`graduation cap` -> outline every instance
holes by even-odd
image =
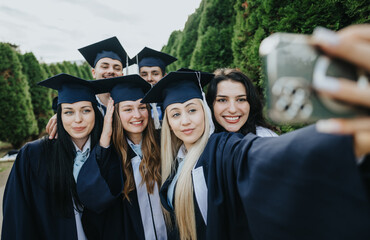
[[[118,37],[112,37],[101,41],[87,46],[82,48],[78,49],[79,51],[90,65],[90,66],[94,68],[99,60],[103,58],[109,58],[117,60],[121,62],[124,68],[126,66],[128,58],[128,56],[126,52],[122,46],[117,38]]]
[[[214,74],[209,73],[187,68],[181,68],[175,71],[178,72],[185,72],[200,73],[202,77],[200,78],[200,82],[202,87],[206,86],[213,78],[214,76]]]
[[[204,72],[177,71],[175,72],[171,72],[159,81],[145,96],[142,101],[144,103],[163,103],[163,109],[166,109],[167,106],[174,103],[183,103],[191,99],[196,98],[203,99],[202,94],[201,88],[208,84],[214,76],[213,74]]]
[[[131,59],[130,58],[129,65],[131,65],[137,63],[139,67],[139,69],[144,66],[150,67],[157,66],[161,68],[163,75],[165,72],[165,67],[170,64],[176,61],[178,59],[168,54],[146,47],[144,47],[136,56]]]
[[[112,78],[96,80],[91,82],[94,86],[99,89],[103,92],[110,92],[111,96],[116,104],[123,101],[135,101],[139,99],[144,97],[145,93],[149,91],[152,86],[137,74],[131,74],[133,75],[128,75]]]
[[[64,103],[73,103],[81,101],[89,101],[93,103],[98,104],[96,99],[95,94],[102,93],[92,85],[90,81],[84,80],[74,76],[63,73],[59,74],[37,83],[38,85],[54,89],[58,91],[58,96],[57,105]]]

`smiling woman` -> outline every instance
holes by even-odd
[[[66,74],[60,74],[38,83],[40,85],[58,90],[57,122],[59,126],[57,139],[51,140],[46,137],[27,144],[20,150],[15,161],[6,186],[4,197],[4,211],[2,239],[85,239],[85,235],[81,221],[83,206],[77,194],[76,182],[81,181],[79,173],[81,168],[87,162],[95,162],[95,158],[104,151],[97,145],[101,132],[102,118],[96,105],[95,95],[97,91],[89,82]]]
[[[72,104],[66,103],[62,103],[61,106],[62,112],[61,117],[63,126],[65,130],[70,136],[73,141],[81,150],[88,138],[90,133],[95,125],[95,113],[91,102],[87,101],[81,101]]]
[[[178,138],[182,140],[186,148],[186,149],[190,149],[195,142],[200,138],[204,131],[204,114],[203,107],[201,103],[198,99],[193,99],[188,101],[183,104],[177,103],[170,105],[167,112],[168,119],[168,123],[171,127],[173,132]]]
[[[250,106],[247,100],[246,88],[242,83],[230,80],[220,82],[217,86],[217,94],[213,104],[214,116],[216,120],[220,125],[224,127],[226,131],[233,132],[238,132],[242,126],[246,123],[249,115],[250,110]]]
[[[159,197],[160,171],[160,156],[158,135],[154,127],[154,122],[150,114],[150,104],[140,103],[144,95],[152,86],[138,75],[127,75],[121,77],[97,80],[91,83],[97,87],[111,93],[112,98],[108,103],[100,146],[106,146],[111,153],[108,157],[119,160],[122,164],[120,170],[124,180],[124,185],[120,195],[115,199],[107,204],[100,204],[105,195],[110,194],[109,189],[97,190],[98,185],[91,184],[89,189],[80,189],[79,196],[83,204],[90,207],[85,212],[84,228],[89,239],[167,239],[166,229]],[[114,145],[110,147],[111,137]],[[90,191],[92,195],[85,194]]]
[[[213,118],[215,125],[215,132],[238,132],[245,135],[250,132],[262,137],[277,136],[277,134],[271,130],[277,130],[268,123],[267,123],[263,115],[263,105],[251,80],[247,76],[237,69],[219,69],[215,71],[215,76],[210,83],[206,97],[208,105],[209,105],[213,113]]]
[[[148,115],[149,117],[148,109],[146,104],[140,103],[141,99],[134,101],[123,101],[118,103],[116,114],[118,113],[121,124],[126,133],[128,138],[135,144],[140,144],[143,132],[146,128],[148,124]]]

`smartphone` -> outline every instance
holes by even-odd
[[[347,62],[337,59],[333,59],[323,54],[309,43],[309,35],[285,33],[275,33],[262,41],[260,47],[259,51],[262,62],[263,72],[265,79],[267,94],[267,101],[268,117],[273,121],[277,123],[311,123],[321,119],[337,117],[346,118],[361,115],[369,115],[368,110],[331,99],[314,91],[311,84],[315,81],[324,81],[329,76],[337,78],[346,78],[355,81],[359,79],[359,70],[353,65]]]

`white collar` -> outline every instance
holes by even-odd
[[[129,138],[126,138],[127,141],[129,145],[137,145],[141,146],[142,144],[142,139],[139,144],[136,144],[132,142]]]
[[[178,152],[178,153],[176,158],[181,159],[185,159],[186,155],[187,155],[187,151],[184,144],[182,144],[179,149]]]
[[[135,154],[141,158],[143,157],[141,148],[142,146],[142,139],[139,144],[134,144],[130,139],[126,138],[126,139],[128,143],[128,144],[135,153]]]
[[[91,144],[91,137],[90,135],[82,150],[82,152],[83,154],[86,150],[90,150]],[[75,148],[76,152],[79,151],[81,152],[81,151],[76,144],[72,141],[73,144]]]
[[[97,95],[95,95],[97,102],[101,105],[105,107],[105,106],[101,101]]]

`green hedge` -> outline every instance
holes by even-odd
[[[32,103],[34,114],[37,120],[38,128],[38,132],[36,138],[45,130],[46,125],[53,114],[51,107],[52,103],[51,93],[51,89],[36,85],[37,83],[49,77],[45,70],[45,68],[40,65],[34,54],[30,52],[23,55],[23,59],[22,64],[23,68],[23,72],[27,77],[31,95]]]
[[[22,66],[20,61],[17,56],[17,52],[12,48],[10,44],[0,43],[0,106],[0,141],[9,142],[16,148],[20,147],[27,140],[38,132],[36,120],[33,111],[30,92],[29,91],[29,86],[26,78],[22,72]]]

